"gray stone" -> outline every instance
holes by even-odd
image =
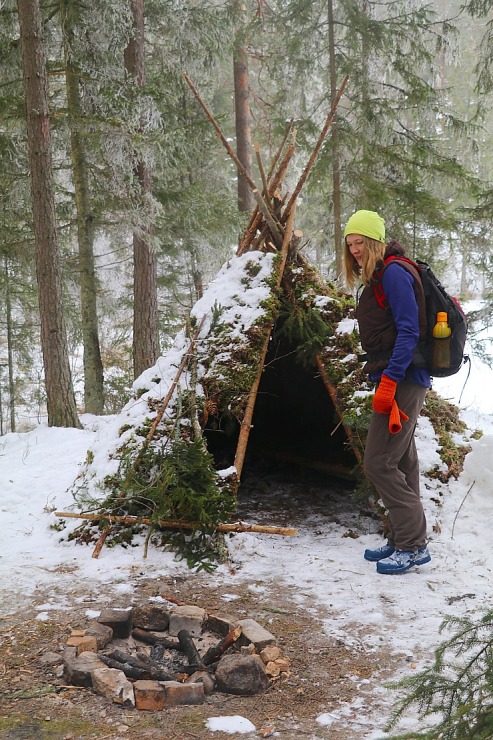
[[[246,645],[252,642],[255,646],[256,650],[260,653],[263,649],[269,645],[275,645],[277,641],[275,637],[263,627],[253,619],[248,618],[239,621],[238,623],[242,629],[242,633],[239,639],[239,645]]]
[[[91,672],[97,669],[106,667],[104,663],[100,660],[95,653],[85,652],[74,658],[64,655],[64,679],[67,684],[88,687],[92,686]]]
[[[103,696],[114,703],[121,705],[127,708],[135,708],[135,702],[133,685],[126,677],[123,671],[107,667],[95,669],[91,673],[91,677],[93,690],[98,694]]]
[[[204,694],[208,696],[213,692],[216,684],[215,676],[207,671],[197,671],[187,678],[187,683],[202,683],[204,688]]]
[[[141,607],[133,607],[132,620],[134,626],[146,630],[165,631],[168,629],[170,618],[169,612],[161,606],[153,605],[149,605]]]
[[[204,628],[222,637],[224,637],[237,625],[238,621],[228,615],[215,613],[211,614],[208,614]]]
[[[106,609],[102,611],[97,621],[101,624],[108,626],[113,630],[113,636],[117,638],[126,638],[131,635],[132,625],[132,608],[127,609]]]
[[[63,651],[62,656],[63,660],[73,659],[77,657],[77,651],[75,647],[72,647],[66,646]]]
[[[97,649],[102,650],[113,638],[113,632],[112,628],[104,624],[98,622],[94,622],[89,625],[86,631],[86,635],[96,637]]]
[[[51,666],[55,666],[62,663],[63,657],[61,653],[48,652],[40,657],[39,662],[43,665]]]
[[[177,636],[180,630],[184,629],[189,632],[192,636],[196,637],[201,635],[203,626],[206,616],[205,610],[197,606],[184,605],[175,608],[170,615],[169,630],[169,634],[173,636]]]
[[[270,684],[269,679],[258,656],[254,656],[238,654],[225,655],[220,661],[215,673],[217,689],[225,693],[240,695],[252,695],[260,693],[266,690]]]

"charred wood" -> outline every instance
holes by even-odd
[[[149,670],[143,670],[129,664],[118,661],[105,655],[99,654],[98,657],[104,664],[111,668],[122,671],[128,678],[132,678],[136,680],[146,680],[150,678],[150,674]]]
[[[143,630],[139,628],[134,628],[132,631],[132,637],[144,643],[153,645],[160,643],[166,649],[171,649],[183,652],[183,648],[179,642],[167,639],[154,633]]]
[[[178,632],[178,639],[187,658],[191,667],[193,667],[199,670],[207,670],[201,658],[190,634],[187,630],[183,629]]]
[[[202,662],[203,660],[204,665],[209,666],[217,661],[236,641],[240,637],[242,630],[240,626],[236,626],[220,641],[216,645],[209,648],[203,657]]]

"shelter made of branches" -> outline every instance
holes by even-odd
[[[109,421],[73,488],[77,506],[87,522],[72,535],[86,542],[99,533],[95,554],[104,541],[125,541],[138,532],[149,541],[174,548],[193,564],[217,557],[221,546],[217,533],[233,527],[248,529],[249,525],[229,523],[235,512],[244,466],[256,467],[260,461],[273,460],[322,470],[331,475],[357,478],[361,473],[361,462],[372,393],[357,358],[358,345],[353,298],[323,279],[302,254],[304,236],[295,226],[296,202],[334,116],[335,107],[328,117],[315,148],[292,194],[285,190],[285,176],[294,153],[295,135],[290,125],[267,173],[256,149],[262,188],[251,182],[257,203],[235,253],[224,265],[190,313],[188,325],[178,334],[171,349],[134,382],[132,397],[117,417]]]

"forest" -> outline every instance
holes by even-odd
[[[493,0],[188,0],[107,0],[100,4],[78,0],[4,0],[0,4],[0,306],[0,433],[24,431],[45,420],[51,426],[78,427],[80,413],[116,413],[126,402],[132,382],[167,349],[210,279],[234,252],[255,203],[251,191],[192,94],[185,77],[194,84],[247,172],[258,184],[289,128],[297,142],[289,177],[296,182],[346,76],[347,83],[328,134],[298,204],[296,219],[304,235],[303,253],[327,279],[342,287],[342,229],[349,215],[358,208],[377,210],[385,217],[387,233],[403,242],[410,257],[424,259],[461,299],[484,298],[481,316],[470,316],[472,340],[475,319],[488,320],[493,283],[492,213],[493,209]]]

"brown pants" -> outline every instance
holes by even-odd
[[[402,430],[396,434],[390,434],[388,427],[389,415],[372,412],[364,458],[364,468],[388,511],[389,521],[388,541],[398,549],[411,550],[426,545],[426,521],[420,496],[419,483],[419,465],[414,436],[416,423],[426,395],[426,388],[411,382],[403,381],[397,385],[396,400],[398,405],[409,417],[409,422],[402,422]]]

